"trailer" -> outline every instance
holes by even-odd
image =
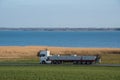
[[[100,63],[101,61],[100,57],[98,56],[83,56],[85,55],[81,56],[73,55],[69,56],[65,56],[55,55],[50,55],[50,51],[48,50],[41,50],[39,54],[40,60],[40,64],[61,64],[65,62],[72,62],[74,64],[89,64]]]

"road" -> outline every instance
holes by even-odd
[[[120,67],[120,64],[95,64],[87,65],[73,64],[46,64],[32,63],[0,63],[0,66],[40,66],[47,65],[45,66],[49,65],[53,66],[51,65],[58,65],[62,66],[63,65],[68,66],[72,65],[83,66],[107,66],[116,67],[114,66],[119,67]]]
[[[91,64],[94,66],[116,66],[120,67],[120,64]]]

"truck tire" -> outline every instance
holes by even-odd
[[[82,64],[82,62],[79,63]]]
[[[57,61],[57,64],[61,64],[61,61]]]
[[[93,62],[90,62],[90,64],[93,64]]]
[[[42,61],[42,64],[46,64],[46,62],[44,61]]]
[[[56,61],[52,61],[52,64],[57,64],[57,62]]]
[[[82,62],[82,64],[86,64],[86,62]]]
[[[54,64],[52,60],[51,63],[52,64]]]
[[[86,64],[89,65],[90,63],[91,62],[87,61]]]
[[[79,62],[78,61],[74,61],[73,64],[78,64]]]

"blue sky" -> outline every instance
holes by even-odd
[[[0,0],[0,27],[85,27],[120,27],[120,0]]]

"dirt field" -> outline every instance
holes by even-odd
[[[107,63],[108,61],[112,61],[109,63],[118,63],[119,65],[120,61],[120,48],[71,48],[59,47],[55,47],[39,46],[0,46],[0,59],[16,59],[20,58],[18,59],[23,58],[37,58],[37,55],[40,50],[44,50],[46,49],[50,50],[52,54],[59,54],[64,55],[62,54],[67,55],[73,54],[82,55],[97,55],[97,54],[101,55],[103,61],[105,61],[102,63]]]

